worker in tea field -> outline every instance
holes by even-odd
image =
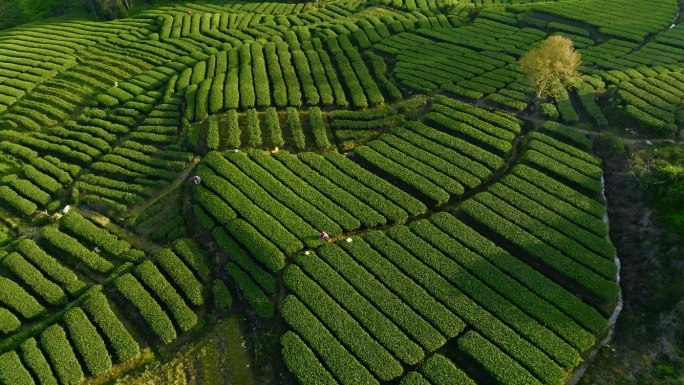
[[[323,240],[329,240],[329,236],[326,231],[322,231],[320,235],[320,238]]]

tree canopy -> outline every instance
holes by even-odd
[[[580,64],[580,53],[574,50],[573,41],[563,36],[555,35],[549,37],[543,41],[539,47],[528,52],[521,57],[519,61],[520,69],[534,85],[537,91],[537,97],[544,95],[554,95],[560,87],[572,85],[579,77],[577,70]]]

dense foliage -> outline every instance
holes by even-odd
[[[77,17],[50,18],[0,31],[0,349],[0,384],[76,383],[94,375],[105,379],[176,350],[204,335],[223,317],[233,317],[249,335],[232,347],[253,359],[252,365],[229,369],[253,370],[262,382],[313,384],[566,384],[606,333],[621,295],[615,249],[608,237],[602,161],[593,155],[589,131],[638,127],[640,135],[674,138],[682,121],[684,30],[675,15],[678,5],[672,0],[541,2],[414,0],[283,2],[212,1],[195,3],[111,1],[62,2],[17,0],[18,10],[33,18],[73,12],[81,6],[97,18],[123,17],[111,22],[98,22]],[[642,152],[642,182],[672,208],[681,203],[681,152],[675,148]],[[551,42],[564,43],[566,86],[535,108],[534,88],[525,77],[527,52],[538,53]],[[212,356],[177,377],[196,383],[210,377]]]

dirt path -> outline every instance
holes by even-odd
[[[107,217],[97,212],[79,208],[71,208],[85,217],[90,219],[102,225],[110,232],[114,234],[121,239],[130,243],[133,247],[146,252],[146,253],[153,254],[162,249],[162,247],[150,241],[148,241],[136,235],[124,228],[114,223]]]
[[[132,205],[126,214],[127,217],[132,216],[144,210],[153,205],[161,199],[185,183],[190,175],[195,169],[201,160],[201,156],[195,156],[183,172],[179,174],[177,178],[169,185],[152,198]]]

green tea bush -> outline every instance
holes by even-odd
[[[83,303],[83,307],[104,333],[115,352],[119,362],[122,362],[139,357],[140,353],[138,344],[129,333],[125,327],[112,310],[105,296],[101,292],[89,293]]]
[[[197,324],[197,317],[195,314],[152,262],[148,260],[135,267],[135,273],[144,283],[165,305],[182,331],[188,331]]]
[[[274,103],[277,107],[285,107],[288,103],[288,94],[283,75],[279,61],[279,57],[276,51],[276,46],[274,42],[267,42],[264,46],[264,54],[267,66],[266,65],[271,83],[272,94]]]
[[[214,301],[214,306],[218,311],[223,312],[229,311],[232,306],[233,300],[232,296],[225,283],[219,279],[215,279],[212,283],[212,294]]]
[[[53,305],[62,306],[67,303],[67,297],[61,288],[57,285],[44,277],[42,273],[23,258],[20,254],[15,253],[11,253],[3,258],[3,265],[11,272],[21,280],[36,293],[46,301]]]
[[[241,132],[239,125],[237,112],[234,110],[229,110],[226,115],[227,125],[227,129],[226,148],[240,148],[241,144],[240,138]]]
[[[247,120],[248,144],[252,147],[260,147],[262,143],[262,136],[259,118],[256,109],[251,108],[247,110],[245,115]]]
[[[270,135],[272,145],[278,147],[282,147],[284,144],[278,113],[274,107],[270,107],[266,109],[266,124],[268,131]]]
[[[176,339],[176,331],[170,319],[158,303],[140,283],[140,282],[129,273],[126,273],[115,280],[115,284],[120,293],[136,307],[144,319],[158,338],[165,343],[169,343]]]
[[[5,384],[28,385],[34,384],[34,382],[29,371],[25,367],[22,363],[16,351],[12,351],[0,355],[0,381]]]
[[[273,317],[275,310],[274,305],[265,294],[247,274],[236,265],[230,262],[226,267],[228,273],[236,283],[237,287],[244,295],[250,305],[261,318],[269,318]]]
[[[71,211],[60,218],[60,226],[61,226],[76,236],[101,247],[105,251],[115,256],[118,256],[130,249],[131,245],[126,240],[120,240],[114,235],[105,229],[97,226],[92,222],[86,219],[75,211]]]
[[[27,367],[34,373],[40,384],[49,385],[57,385],[58,383],[47,360],[34,338],[29,338],[21,344],[21,349],[23,361],[25,362]]]
[[[251,51],[250,48],[251,45],[244,45],[239,48],[240,56],[240,79],[239,83],[240,101],[240,107],[244,109],[254,109],[256,102],[256,98],[253,80]]]
[[[76,239],[62,232],[53,226],[47,226],[42,229],[41,234],[45,240],[50,246],[60,250],[76,260],[81,262],[93,270],[103,273],[110,271],[113,267],[111,263],[94,252],[88,249],[77,241]]]
[[[26,216],[32,215],[36,211],[38,207],[36,204],[22,197],[9,187],[3,184],[0,188],[0,198],[16,211]]]
[[[321,110],[317,107],[311,107],[309,110],[309,125],[312,131],[314,138],[315,143],[318,148],[324,149],[330,147],[330,144],[327,135],[327,131]]]
[[[155,259],[158,264],[181,290],[190,303],[196,306],[201,306],[204,302],[202,294],[203,289],[202,285],[180,258],[169,249],[163,249],[156,254]]]
[[[84,374],[82,369],[64,330],[61,326],[55,324],[49,327],[42,332],[40,338],[40,342],[43,348],[54,368],[56,375],[62,384],[72,384],[80,382],[84,379]]]
[[[0,308],[0,332],[4,334],[8,334],[18,329],[21,325],[20,321],[13,313],[8,310],[4,308]]]
[[[64,320],[69,331],[69,335],[77,350],[83,358],[86,367],[91,375],[95,375],[109,371],[113,365],[104,342],[96,329],[87,318],[84,311],[77,307],[71,309],[65,313]]]
[[[253,69],[254,86],[254,90],[256,98],[256,107],[266,107],[272,104],[270,96],[271,94],[263,48],[261,44],[257,43],[253,43],[250,45],[251,51],[251,57]]]
[[[302,150],[306,148],[306,145],[304,133],[301,124],[299,113],[294,107],[288,107],[286,111],[286,122],[291,134],[294,145],[296,148]]]
[[[208,150],[217,150],[220,144],[219,123],[219,119],[217,115],[211,115],[208,120],[208,124],[206,140],[206,145]]]

